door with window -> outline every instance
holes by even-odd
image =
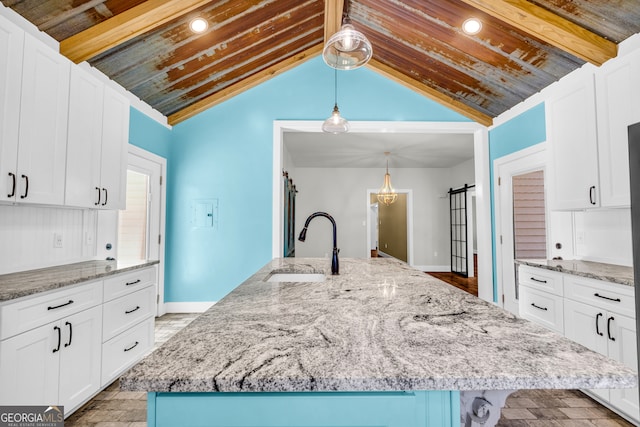
[[[498,284],[497,289],[498,305],[515,314],[519,313],[519,294],[516,259],[546,259],[548,250],[547,211],[545,185],[545,172],[546,158],[544,146],[540,144],[497,160],[494,165],[495,175],[496,213],[496,255]]]
[[[163,197],[162,176],[165,160],[131,146],[128,156],[126,195],[126,209],[119,211],[118,220],[118,257],[119,263],[132,264],[145,260],[160,260],[158,283],[158,301],[163,301],[163,220]]]

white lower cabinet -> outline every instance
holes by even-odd
[[[103,315],[102,376],[101,382],[102,386],[106,386],[153,348],[154,342],[154,327],[157,271],[155,267],[149,267],[109,278],[104,281],[104,311]]]
[[[156,292],[156,267],[152,266],[112,276],[104,280],[96,280],[55,291],[23,298],[0,305],[0,405],[64,405],[65,415],[69,415],[139,360],[153,348]]]
[[[592,350],[605,355],[633,369],[637,369],[636,330],[635,319],[602,309],[602,308],[566,299],[565,304],[565,332],[566,336]],[[612,405],[622,411],[628,416],[636,420],[640,419],[638,388],[633,389],[614,389],[610,390],[602,389],[589,390],[589,393]]]
[[[0,342],[0,400],[1,404],[24,405],[64,405],[66,411],[72,411],[94,394],[100,386],[101,346],[101,327],[102,307],[99,305],[10,338]]]
[[[143,357],[154,346],[154,319],[151,317],[120,334],[112,339],[105,342],[102,347],[103,354],[102,377],[101,382],[102,386],[108,385],[117,377]]]
[[[607,356],[633,369],[637,369],[636,329],[633,287],[561,273],[554,273],[552,292],[561,293],[562,296],[542,291],[536,280],[537,288],[532,288],[527,278],[535,277],[550,283],[547,277],[550,271],[521,265],[519,271],[521,289],[520,312],[523,317],[564,334],[568,338],[594,351]],[[639,390],[635,389],[602,389],[584,390],[589,394],[622,415],[637,423],[640,421]],[[532,303],[541,308],[527,307]],[[557,287],[560,282],[562,288]],[[562,329],[556,325],[563,325]]]
[[[520,286],[519,310],[522,317],[557,332],[589,349],[609,357],[633,369],[638,369],[636,341],[635,294],[633,287],[528,266],[520,265],[518,269],[518,279]],[[584,391],[615,411],[636,423],[640,423],[640,408],[638,396],[638,387],[633,389],[596,389]]]

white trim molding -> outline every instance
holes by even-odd
[[[385,121],[350,121],[350,133],[387,133],[470,134],[474,135],[475,172],[477,217],[478,255],[478,286],[480,298],[493,302],[493,276],[490,189],[488,132],[486,127],[474,122],[407,122]],[[281,177],[283,162],[283,149],[284,133],[289,132],[321,132],[322,121],[297,121],[275,120],[273,126],[273,181],[272,188],[273,192],[272,219],[272,258],[282,257],[283,243],[283,183]]]
[[[164,304],[165,312],[168,313],[202,313],[206,311],[216,303],[216,301],[212,301],[210,302],[168,302]]]

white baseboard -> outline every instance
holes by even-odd
[[[451,270],[451,266],[449,265],[414,265],[413,267],[421,271],[428,272],[450,272]]]
[[[164,303],[164,313],[200,313],[204,312],[214,305],[215,301],[211,302],[168,302]]]

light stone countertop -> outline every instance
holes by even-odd
[[[634,277],[633,268],[631,267],[595,262],[576,260],[557,260],[535,259],[519,259],[514,262],[519,264],[546,269],[579,276],[630,286],[634,286]]]
[[[611,388],[632,387],[638,383],[635,371],[535,324],[517,317],[495,306],[395,260],[385,258],[361,259],[340,259],[340,276],[327,275],[325,283],[278,283],[266,281],[272,271],[329,272],[330,259],[289,258],[273,260],[120,378],[122,390],[161,392],[284,392],[322,391],[459,390],[496,390],[566,388]]]
[[[88,281],[103,278],[108,276],[138,269],[157,264],[159,261],[147,261],[136,264],[128,264],[124,265],[115,261],[96,260],[20,272],[0,275],[0,303],[9,302],[14,299],[50,291]]]

